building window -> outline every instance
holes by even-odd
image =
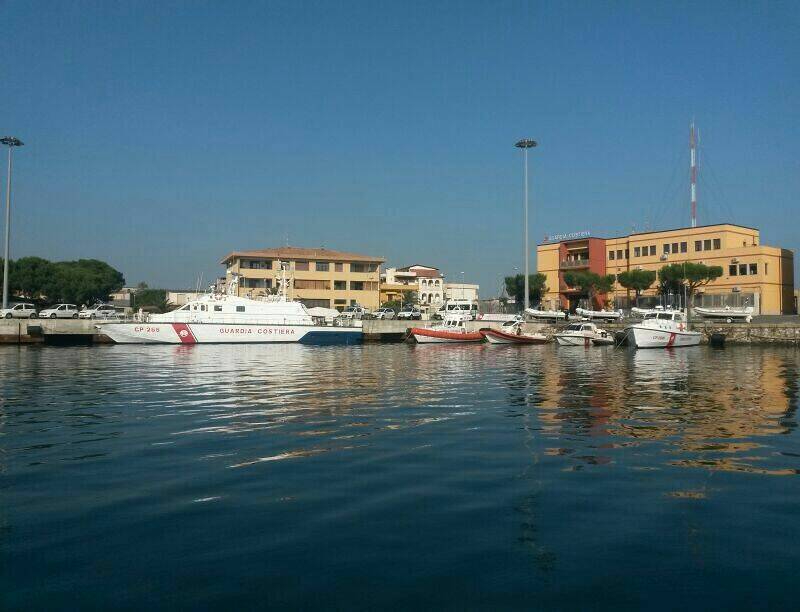
[[[695,242],[695,251],[702,251],[702,241],[698,240],[696,241]]]
[[[764,275],[766,276],[768,273],[768,263],[765,263],[764,266]]]
[[[747,264],[739,264],[739,275],[747,275]]]
[[[327,262],[315,262],[315,267],[316,271],[321,272],[325,272],[329,271],[331,265]]]
[[[737,273],[738,269],[736,264],[731,264],[729,267],[729,276],[737,276]]]
[[[640,247],[634,247],[634,257],[640,257],[641,251]]]
[[[297,279],[294,284],[296,289],[306,289],[325,290],[329,290],[330,286],[329,281],[323,280],[313,280]]]
[[[625,259],[629,259],[629,249],[626,248],[625,251]]]
[[[346,281],[342,280],[335,280],[334,283],[334,290],[341,291],[346,290],[347,288],[346,283],[347,285]]]
[[[618,250],[616,251],[617,259],[618,259],[622,260],[620,259],[624,258],[622,256],[622,250]]]
[[[296,262],[295,263],[295,270],[300,271],[309,271],[309,262],[307,261],[298,261]]]
[[[615,253],[612,249],[612,251],[609,251],[609,260],[614,260],[615,258]],[[524,294],[524,291],[523,292]]]
[[[364,289],[364,284],[366,284],[362,281],[351,281],[350,284],[350,290],[353,291],[363,291]]]
[[[687,242],[681,242],[680,245],[680,252],[683,253],[687,253]]]
[[[245,306],[236,306],[236,312],[245,312]]]
[[[308,308],[316,308],[314,307],[329,308],[330,306],[330,300],[324,299],[304,299],[306,298],[298,300]]]
[[[721,249],[721,239],[717,238],[715,239],[713,239],[713,249],[717,250]]]
[[[673,254],[677,254],[679,249],[679,247],[678,243],[672,243],[671,250]]]
[[[655,245],[651,245],[649,248],[651,257],[656,255],[656,247]]]
[[[350,271],[357,273],[365,273],[374,272],[378,269],[378,264],[370,263],[350,263]]]
[[[670,252],[670,244],[666,243],[663,246],[663,253],[665,254],[669,254]]]
[[[749,274],[752,275],[756,275],[758,274],[757,269],[757,263],[753,263],[749,264]]]
[[[708,251],[706,250],[711,250],[712,246],[712,242],[711,239],[705,239],[703,242],[703,250]]]
[[[343,270],[343,264],[341,263],[334,263],[334,268],[335,272],[342,272]]]

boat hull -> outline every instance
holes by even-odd
[[[575,335],[557,334],[555,337],[557,344],[561,346],[583,346],[587,347],[591,345],[592,337],[584,335]]]
[[[290,343],[294,342],[308,344],[359,344],[362,340],[362,329],[323,326],[295,325],[227,324],[219,323],[185,323],[155,322],[153,323],[114,323],[98,324],[96,327],[116,343],[127,344],[190,344],[213,343]]]
[[[441,330],[435,330],[424,328],[413,328],[410,332],[418,343],[452,343],[479,342],[483,341],[483,335],[479,332],[453,332]]]
[[[700,344],[702,334],[698,332],[686,331],[675,331],[655,329],[642,326],[632,326],[627,329],[628,338],[631,345],[637,348],[661,348],[695,346]]]
[[[480,332],[490,344],[515,344],[519,345],[526,344],[543,344],[547,342],[547,338],[544,336],[524,335],[526,334],[518,335],[505,333],[499,330],[485,329]]]

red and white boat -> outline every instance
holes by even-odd
[[[482,342],[484,337],[480,331],[471,332],[466,330],[464,315],[451,314],[446,317],[442,324],[434,326],[430,328],[412,328],[410,332],[418,343],[452,343],[475,342]]]
[[[542,344],[547,342],[547,336],[540,334],[526,334],[522,332],[522,320],[514,320],[504,324],[501,329],[484,328],[479,331],[490,344]]]

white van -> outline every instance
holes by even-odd
[[[435,314],[434,317],[438,319],[443,319],[449,314],[462,313],[460,314],[465,315],[464,320],[476,320],[478,315],[478,303],[468,300],[449,300],[438,309]]]

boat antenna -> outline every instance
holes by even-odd
[[[691,228],[697,227],[697,194],[696,190],[697,184],[697,146],[699,139],[699,129],[696,137],[694,120],[691,121],[690,128],[690,187],[691,209]]]

